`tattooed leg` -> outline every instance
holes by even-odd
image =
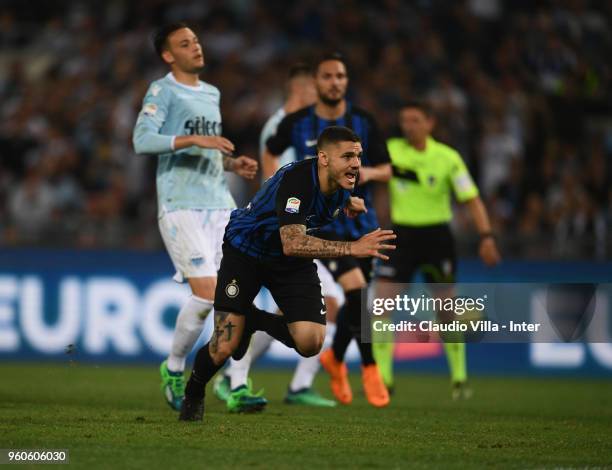
[[[245,320],[244,316],[223,312],[215,311],[215,325],[213,335],[210,342],[210,354],[214,362],[217,364],[224,362],[229,357],[239,344],[244,328],[244,324]]]

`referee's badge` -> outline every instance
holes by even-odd
[[[230,298],[236,298],[239,293],[239,285],[238,287],[237,282],[234,278],[231,283],[230,283],[226,286],[225,291],[226,295]]]

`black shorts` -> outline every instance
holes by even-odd
[[[214,310],[245,315],[249,311],[254,299],[263,285],[268,289],[288,323],[299,321],[309,321],[326,325],[326,311],[316,266],[311,259],[297,262],[269,261],[261,261],[240,252],[225,242],[223,246],[223,256],[218,273],[214,304]]]
[[[361,269],[367,283],[369,283],[373,274],[373,262],[372,258],[356,258],[348,256],[333,258],[323,258],[319,259],[331,273],[335,281],[338,281],[339,277],[355,268]],[[317,236],[324,239],[334,241],[344,241],[344,240],[330,233],[326,232],[315,236]]]
[[[396,250],[385,252],[389,257],[388,261],[377,260],[375,271],[377,277],[400,283],[410,283],[416,271],[420,269],[427,283],[454,283],[456,272],[456,254],[453,236],[447,224],[419,227],[396,226],[391,227],[398,236],[395,240]]]

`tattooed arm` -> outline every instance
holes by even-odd
[[[350,242],[344,241],[330,241],[307,235],[305,225],[292,224],[280,227],[280,235],[284,254],[288,256],[292,256],[312,258],[332,258],[351,255]]]
[[[358,240],[353,242],[343,241],[330,241],[307,235],[305,225],[297,224],[285,225],[280,227],[280,235],[283,248],[283,253],[288,256],[304,257],[309,258],[332,258],[344,256],[367,257],[377,257],[383,259],[388,259],[388,257],[380,253],[379,250],[394,249],[394,245],[385,244],[386,241],[392,240],[396,237],[391,230],[384,230],[378,229],[365,235]]]

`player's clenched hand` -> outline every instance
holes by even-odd
[[[203,148],[207,148],[216,149],[226,154],[232,154],[235,149],[234,144],[229,140],[223,137],[219,136],[193,136],[194,141],[194,145]]]
[[[359,258],[368,257],[376,257],[385,260],[389,257],[379,252],[383,250],[395,249],[395,245],[384,243],[397,237],[392,230],[383,230],[379,228],[363,236],[358,240],[351,243],[351,255]]]
[[[479,248],[479,254],[485,265],[489,266],[493,266],[497,264],[501,261],[501,256],[497,248],[495,241],[492,237],[486,237],[481,240]]]
[[[345,215],[350,218],[355,218],[361,213],[366,213],[367,211],[364,200],[358,197],[350,197],[348,202],[344,210]]]
[[[258,167],[258,162],[250,157],[244,156],[240,156],[232,160],[232,171],[237,174],[247,179],[253,179],[257,173]]]

